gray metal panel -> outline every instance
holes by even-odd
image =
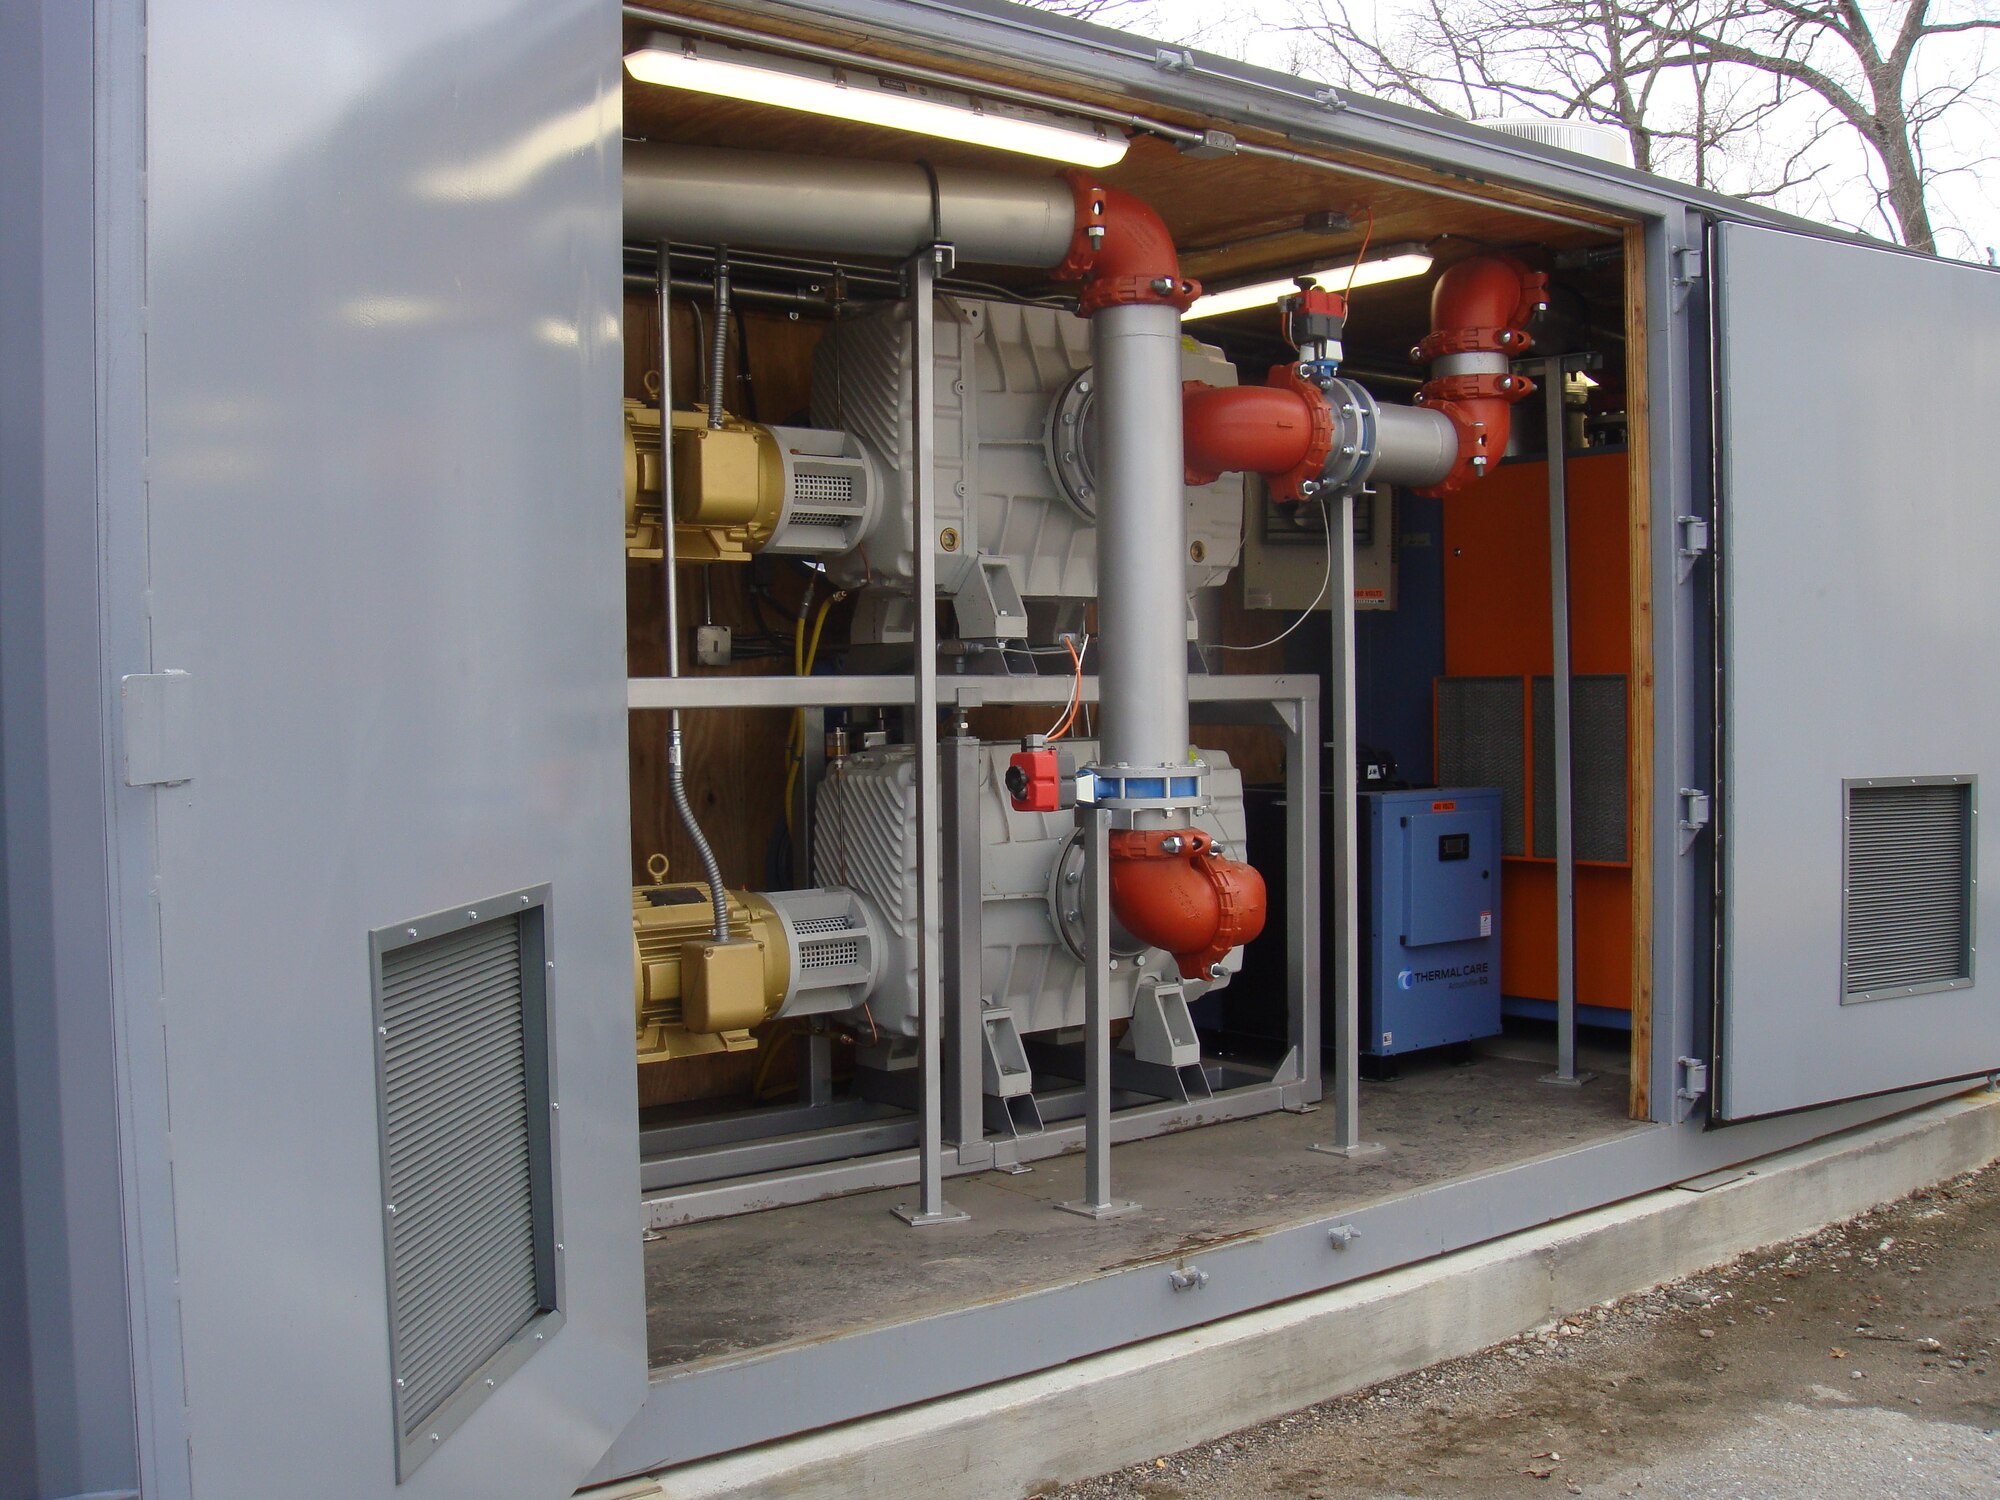
[[[1993,980],[1866,1005],[1844,1005],[1840,971],[1844,784],[1851,779],[1980,774],[2000,751],[2000,696],[1989,691],[2000,619],[1990,560],[2000,553],[2000,519],[1984,437],[2000,375],[2000,274],[1964,265],[1734,224],[1717,232],[1723,666],[1721,818],[1723,929],[1718,1104],[1735,1119],[2000,1067],[2000,998]],[[2000,890],[1987,891],[1979,926],[1992,931]]]
[[[155,0],[147,12],[148,503],[155,669],[194,677],[190,782],[156,790],[162,964],[173,1109],[173,1188],[193,1488],[202,1497],[547,1497],[568,1492],[636,1408],[644,1386],[642,1277],[633,1211],[636,1111],[626,1004],[630,975],[623,569],[615,507],[621,356],[618,16],[598,0],[347,1],[276,9],[255,0]],[[370,933],[399,918],[544,884],[552,891],[546,978],[560,1120],[552,1151],[567,1225],[565,1319],[399,1489],[396,1476],[370,976]]]
[[[44,1495],[123,1491],[138,1486],[137,1428],[146,1418],[149,1393],[134,1389],[133,1364],[148,1362],[134,1319],[126,1253],[142,1211],[125,1197],[133,1166],[150,1148],[130,1140],[131,1053],[115,1003],[114,879],[105,661],[126,642],[108,623],[107,590],[124,581],[105,541],[106,477],[131,427],[108,416],[131,386],[132,363],[106,369],[105,348],[131,349],[137,322],[111,327],[135,306],[125,264],[106,252],[107,222],[135,196],[132,72],[107,57],[130,23],[130,8],[43,4],[0,6],[0,303],[0,839],[0,1009],[7,1012],[12,1056],[0,1145],[19,1173],[0,1171],[0,1221],[15,1250],[0,1282],[0,1408],[0,1493]],[[16,1401],[13,1382],[31,1375],[31,1388]]]

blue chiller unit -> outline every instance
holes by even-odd
[[[1377,791],[1360,794],[1359,921],[1361,932],[1361,1052],[1381,1058],[1493,1035],[1502,1031],[1500,957],[1501,791],[1496,788]]]

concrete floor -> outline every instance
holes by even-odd
[[[911,1190],[887,1190],[666,1230],[645,1247],[650,1354],[656,1368],[830,1335],[1047,1286],[1407,1193],[1645,1126],[1626,1119],[1626,1073],[1615,1050],[1584,1058],[1600,1075],[1580,1090],[1538,1084],[1550,1054],[1543,1038],[1509,1036],[1467,1063],[1419,1062],[1393,1082],[1363,1084],[1361,1115],[1365,1137],[1385,1150],[1346,1160],[1305,1149],[1328,1134],[1325,1115],[1274,1114],[1120,1146],[1113,1153],[1113,1191],[1142,1205],[1137,1213],[1098,1223],[1054,1211],[1054,1204],[1081,1196],[1082,1161],[1076,1154],[1039,1163],[1025,1174],[988,1173],[947,1181],[947,1198],[972,1216],[966,1223],[911,1230],[888,1211]]]

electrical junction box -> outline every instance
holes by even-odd
[[[1445,788],[1362,793],[1359,799],[1359,922],[1361,930],[1361,1052],[1381,1058],[1493,1035],[1502,1031],[1500,956],[1501,792],[1496,788]]]
[[[1328,556],[1323,512],[1317,503],[1279,505],[1259,478],[1247,477],[1242,577],[1245,608],[1295,611],[1329,609]],[[1358,610],[1395,610],[1397,548],[1395,491],[1383,485],[1354,496],[1354,607]]]

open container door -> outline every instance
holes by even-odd
[[[636,1202],[620,467],[620,124],[616,9],[592,0],[266,5],[254,0],[153,0],[145,12],[149,605],[157,674],[126,679],[127,781],[156,786],[163,1026],[172,1088],[173,1225],[191,1492],[206,1498],[302,1493],[366,1500],[544,1500],[571,1492],[644,1399],[644,1322]]]
[[[1994,393],[2000,386],[2000,275],[1981,268],[1758,227],[1726,223],[1715,232],[1720,689],[1720,964],[1715,1066],[1717,1116],[1741,1119],[1986,1072],[2000,1064],[2000,970],[1979,960],[1978,933],[2000,930],[1995,890],[1980,896],[1979,800],[2000,752],[2000,587],[2000,504],[1991,441]]]

